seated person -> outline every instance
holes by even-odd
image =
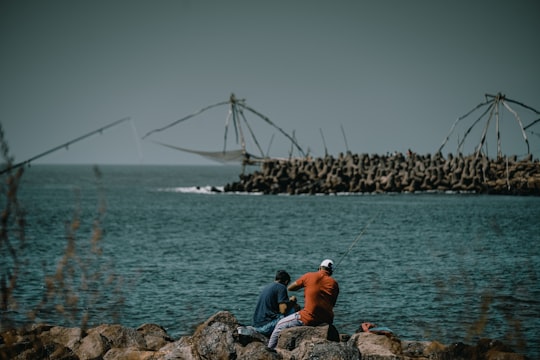
[[[287,286],[291,279],[289,274],[283,270],[277,270],[274,282],[264,287],[259,296],[253,317],[253,326],[257,332],[267,336],[271,334],[278,321],[286,315],[299,309],[296,297],[288,298]]]

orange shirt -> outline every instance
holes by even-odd
[[[310,326],[325,323],[332,324],[334,316],[333,309],[339,293],[339,287],[337,282],[323,270],[307,273],[296,280],[296,284],[304,288],[304,307],[300,312],[300,320],[306,325]]]

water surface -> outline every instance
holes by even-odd
[[[286,269],[294,279],[308,271],[315,271],[322,258],[331,258],[340,263],[334,275],[342,289],[337,303],[335,324],[341,332],[353,334],[363,320],[389,327],[402,339],[474,343],[480,336],[500,339],[522,347],[517,349],[536,356],[540,349],[536,335],[540,332],[540,289],[538,278],[540,267],[540,198],[462,194],[404,194],[320,196],[271,196],[215,193],[208,190],[237,180],[241,168],[222,166],[102,166],[100,184],[90,166],[38,166],[26,169],[19,193],[27,218],[25,259],[27,264],[19,280],[20,287],[16,294],[20,317],[39,303],[44,291],[44,276],[54,274],[66,246],[66,226],[72,223],[74,217],[81,219],[81,226],[75,234],[82,258],[88,254],[94,220],[100,219],[102,253],[87,272],[101,272],[88,290],[95,292],[97,301],[87,301],[91,323],[112,322],[118,314],[123,325],[136,327],[144,323],[160,323],[173,337],[190,334],[196,325],[218,311],[229,310],[243,323],[249,324],[259,290],[272,279],[277,269]],[[122,278],[120,289],[125,301],[120,311],[111,311],[118,288],[100,281],[108,278],[104,274],[114,274]],[[63,324],[78,323],[50,311],[41,311],[38,320]],[[366,224],[376,217],[354,247],[350,247]],[[101,200],[106,205],[100,213]]]

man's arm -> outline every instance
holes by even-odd
[[[295,282],[294,282],[288,286],[288,290],[290,291],[294,291],[298,290],[302,288],[302,286],[298,285],[295,280]]]
[[[288,306],[287,303],[280,303],[279,306],[279,311],[281,314],[285,314],[287,311]]]

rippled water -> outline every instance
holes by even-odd
[[[101,225],[104,232],[100,262],[122,279],[122,290],[126,300],[120,313],[122,324],[135,327],[146,322],[159,323],[174,337],[191,333],[196,325],[218,311],[229,310],[243,323],[249,324],[260,288],[272,280],[276,269],[287,269],[294,278],[308,271],[314,271],[322,259],[329,257],[340,263],[334,275],[340,284],[341,292],[337,303],[335,324],[341,332],[352,334],[363,320],[392,328],[401,339],[475,342],[478,337],[496,338],[515,344],[518,350],[537,356],[540,352],[537,336],[540,331],[540,288],[538,278],[540,267],[540,198],[449,194],[357,195],[331,196],[271,196],[209,193],[206,186],[222,186],[237,179],[240,168],[215,166],[149,166],[101,167],[103,191],[96,187],[96,179],[90,166],[34,166],[26,170],[19,194],[27,212],[26,257],[28,263],[19,281],[21,286],[16,294],[19,317],[35,306],[43,294],[43,275],[53,273],[66,245],[65,224],[71,221],[76,210],[80,209],[81,227],[75,235],[81,250],[91,238],[92,223],[98,212],[99,198],[103,195],[107,204]],[[100,302],[89,308],[92,323],[111,322],[114,318],[108,303],[116,296],[109,285],[99,285]],[[41,312],[39,320],[65,324],[69,321],[50,312]],[[365,225],[373,218],[373,222],[347,255],[343,257]]]

